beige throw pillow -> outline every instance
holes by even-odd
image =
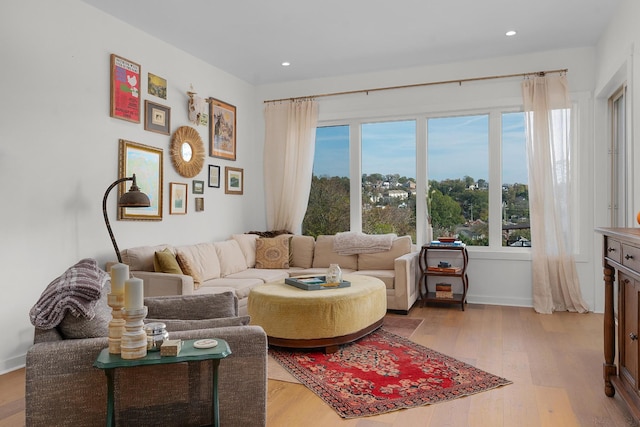
[[[268,238],[260,238],[256,240],[256,268],[269,269],[289,269],[289,236],[280,236],[282,237]]]
[[[178,263],[184,275],[192,276],[194,284],[194,289],[198,289],[202,283],[202,278],[192,264],[188,257],[183,253],[178,253],[176,257]]]

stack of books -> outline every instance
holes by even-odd
[[[464,247],[467,245],[460,240],[448,241],[433,240],[430,242],[430,246],[452,247]]]
[[[451,284],[447,283],[437,283],[436,286],[436,298],[441,298],[452,299],[453,297],[452,287]]]

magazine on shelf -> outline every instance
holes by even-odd
[[[441,247],[464,247],[467,245],[466,244],[459,240],[458,240],[451,242],[444,242],[437,240],[433,240],[430,242],[430,246]]]
[[[318,290],[340,288],[350,287],[351,283],[347,281],[342,281],[338,283],[326,283],[326,276],[321,275],[319,276],[309,276],[295,277],[285,278],[285,283],[292,286],[305,290]]]

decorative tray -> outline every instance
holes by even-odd
[[[285,278],[285,283],[292,286],[305,290],[320,290],[340,288],[350,287],[351,283],[348,281],[344,281],[344,280],[339,283],[332,283],[330,284],[326,283],[326,276],[312,276],[308,277],[297,277]]]

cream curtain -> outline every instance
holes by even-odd
[[[580,286],[572,250],[571,240],[573,235],[571,196],[573,189],[571,166],[572,162],[570,130],[571,105],[566,76],[562,75],[538,76],[524,80],[522,85],[526,123],[526,132],[529,172],[529,196],[532,242],[533,296],[534,309],[540,313],[551,313],[555,311],[587,312],[588,308],[581,296]]]
[[[316,130],[318,118],[318,105],[316,101],[308,100],[266,103],[265,112],[264,179],[268,230],[288,230],[297,234],[301,233],[301,226],[306,210],[311,186]]]

